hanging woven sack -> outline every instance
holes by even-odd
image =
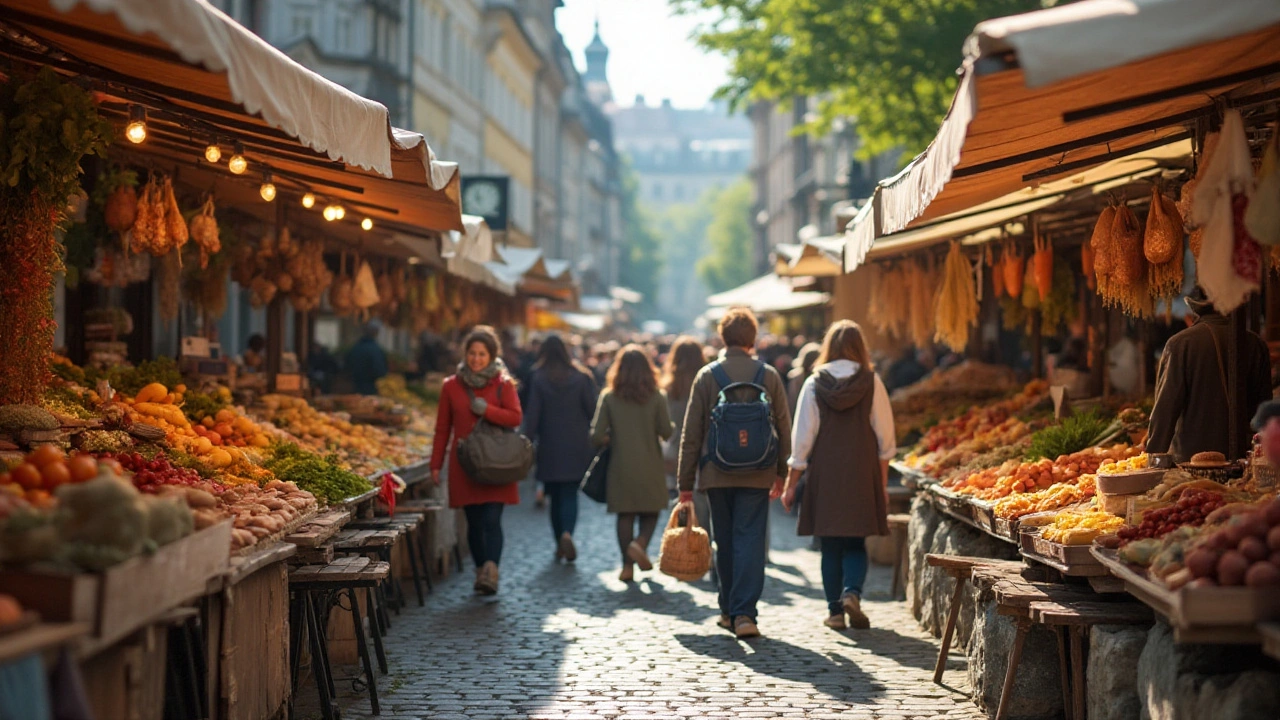
[[[1111,273],[1115,281],[1123,286],[1132,286],[1146,277],[1146,262],[1143,252],[1142,227],[1136,216],[1127,205],[1122,205],[1117,208],[1112,226],[1111,241],[1113,248],[1114,266]]]
[[[361,261],[356,274],[352,291],[352,302],[356,309],[366,310],[377,305],[379,301],[378,291],[372,270],[367,261]]]
[[[1257,174],[1257,184],[1244,216],[1244,223],[1249,235],[1263,245],[1280,246],[1280,125],[1278,125],[1265,149],[1261,165]]]
[[[1143,238],[1143,252],[1147,261],[1157,265],[1169,262],[1182,247],[1183,233],[1181,216],[1171,217],[1169,211],[1177,212],[1176,208],[1166,201],[1158,188],[1153,186],[1150,206]]]
[[[662,573],[688,582],[696,581],[704,577],[711,567],[711,546],[709,536],[705,529],[697,525],[697,519],[693,503],[688,502],[677,505],[672,511],[670,518],[662,537],[658,567]],[[681,510],[685,511],[686,521],[684,527],[678,527]]]

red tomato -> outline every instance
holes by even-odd
[[[42,468],[52,463],[64,460],[66,456],[61,449],[53,445],[46,444],[39,447],[30,454],[27,458],[27,462],[34,464],[37,468]]]
[[[41,471],[44,489],[51,490],[61,485],[71,482],[72,476],[67,464],[64,462],[55,462],[44,466]]]
[[[43,481],[41,474],[40,469],[32,463],[25,462],[12,469],[11,474],[14,482],[20,486],[25,490],[32,490],[39,489]]]
[[[98,462],[94,457],[84,454],[73,456],[68,463],[68,468],[70,472],[72,482],[84,482],[97,476],[98,472]]]

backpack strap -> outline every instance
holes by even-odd
[[[761,361],[758,361],[758,369],[752,383],[764,388],[764,383],[766,371],[766,367],[765,363]]]
[[[711,372],[721,390],[733,384],[732,380],[724,369],[722,361],[717,361],[710,366]]]

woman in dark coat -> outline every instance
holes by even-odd
[[[822,579],[830,614],[823,624],[834,629],[844,629],[846,613],[853,628],[868,629],[869,621],[859,605],[868,565],[865,538],[872,535],[887,535],[887,467],[896,450],[892,410],[884,384],[874,372],[859,325],[843,319],[829,328],[812,374],[803,384],[797,406],[788,476],[782,499],[787,510],[795,502],[797,481],[807,468],[807,486],[801,502],[798,534],[816,536],[820,541]]]
[[[556,557],[573,563],[578,553],[572,538],[577,519],[579,486],[594,455],[590,439],[591,422],[597,401],[598,390],[591,374],[571,358],[564,342],[554,334],[542,344],[532,375],[524,419],[524,434],[537,444],[536,479],[543,484],[550,499],[550,516],[553,535],[557,544]]]

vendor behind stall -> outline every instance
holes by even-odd
[[[346,370],[350,375],[357,393],[365,395],[377,395],[376,381],[388,374],[387,354],[377,342],[377,336],[382,326],[378,320],[372,320],[364,326],[361,339],[347,352],[345,363]]]
[[[247,343],[247,348],[242,355],[241,359],[241,363],[245,372],[262,372],[265,370],[266,354],[265,352],[266,346],[265,338],[260,334],[255,333],[248,338]]]
[[[1174,335],[1167,343],[1159,363],[1154,404],[1150,417],[1147,451],[1151,453],[1172,453],[1179,462],[1187,462],[1195,453],[1217,451],[1230,458],[1230,425],[1228,365],[1229,351],[1229,318],[1219,313],[1207,299],[1202,289],[1197,287],[1185,300],[1196,319],[1192,326]],[[1238,352],[1243,361],[1238,385],[1243,393],[1242,401],[1236,403],[1236,425],[1239,436],[1238,451],[1243,452],[1249,448],[1250,422],[1254,408],[1270,397],[1270,359],[1266,344],[1255,333],[1249,332],[1239,338]]]

